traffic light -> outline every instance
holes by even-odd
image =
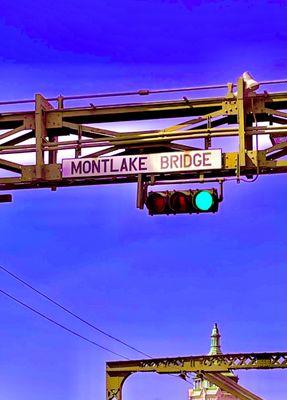
[[[195,190],[173,191],[149,192],[146,199],[145,204],[149,212],[149,215],[171,214],[194,213],[203,213],[212,212],[214,213],[218,211],[218,204],[220,201],[217,190],[213,188],[214,189]]]
[[[12,195],[10,194],[1,194],[0,197],[0,203],[8,202],[12,202]]]

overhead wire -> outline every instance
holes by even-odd
[[[121,340],[113,336],[102,330],[71,311],[57,302],[22,279],[7,269],[0,265],[0,269],[29,288],[49,301],[77,319],[96,330],[108,337],[145,356],[152,360],[153,357],[141,351]],[[95,342],[82,335],[58,322],[23,302],[1,289],[0,288],[0,292],[12,300],[26,308],[57,326],[89,343],[94,345],[100,348],[124,359],[128,361],[131,360],[127,357]],[[170,376],[183,380],[188,383],[192,384],[192,382],[185,376],[169,373]]]
[[[130,345],[124,341],[114,336],[99,328],[92,323],[81,317],[64,306],[36,288],[18,276],[11,272],[7,269],[0,265],[0,269],[5,272],[18,281],[35,292],[36,293],[44,298],[64,311],[80,321],[98,332],[115,341],[140,354],[146,357],[151,358],[153,357],[135,347]]]
[[[0,288],[0,292],[15,302],[21,305],[26,308],[57,326],[85,341],[95,346],[122,358],[127,360],[131,360],[129,358],[106,347],[101,345],[94,341],[89,339],[86,337],[67,327],[51,318],[32,307],[13,296],[5,291],[1,289]]]

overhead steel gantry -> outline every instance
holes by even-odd
[[[160,358],[141,360],[107,362],[106,367],[106,400],[122,400],[122,388],[125,381],[132,374],[139,372],[152,372],[160,374],[176,374],[181,378],[185,379],[188,373],[195,373],[224,390],[232,394],[237,398],[241,400],[263,400],[239,385],[233,380],[223,373],[235,370],[287,368],[287,352],[278,352],[276,353],[258,353],[226,354],[202,356],[179,357],[173,358]]]
[[[80,96],[59,97],[46,99],[38,93],[33,100],[0,102],[0,191],[33,188],[51,188],[88,185],[138,182],[137,207],[143,208],[145,191],[148,185],[165,183],[202,182],[213,180],[222,183],[225,179],[252,180],[260,175],[287,173],[287,91],[270,92],[264,91],[256,92],[242,75],[235,84],[231,84],[164,90],[142,90],[135,92],[115,93]],[[248,354],[228,354],[209,356],[184,357],[111,362],[107,363],[107,400],[122,400],[122,386],[126,378],[136,372],[156,372],[162,374],[177,374],[182,377],[191,372],[200,374],[209,381],[237,396],[241,400],[259,399],[222,374],[230,370],[282,368],[287,368],[287,353],[252,353]],[[115,176],[100,176],[64,178],[62,171],[62,162],[67,150],[72,151],[74,158],[94,158],[106,155],[132,155],[204,149],[213,149],[215,139],[229,139],[237,138],[237,148],[231,152],[222,150],[222,168],[216,170],[172,172],[156,174],[119,174]],[[111,122],[138,121],[181,118],[180,122],[173,123],[163,129],[120,132],[93,125]],[[145,96],[172,93],[185,93],[181,99],[101,105],[92,103],[96,99],[132,96]],[[211,98],[192,98],[187,94],[196,90],[219,90],[225,89],[225,95]],[[258,145],[258,137],[265,135],[270,139],[262,150]],[[287,84],[287,80],[258,82],[263,87],[272,84]],[[90,104],[83,106],[69,107],[69,101],[78,102],[85,101]],[[0,201],[4,201],[6,196],[0,195]],[[29,105],[34,105],[34,110],[29,109]],[[28,107],[23,112],[19,107]],[[16,107],[15,112],[8,109]]]
[[[70,186],[138,182],[138,207],[143,208],[143,187],[158,183],[215,180],[246,177],[250,179],[262,174],[287,173],[287,160],[283,158],[287,153],[287,111],[287,91],[271,93],[264,91],[257,93],[249,89],[246,80],[241,76],[235,84],[217,85],[203,87],[118,93],[100,94],[88,96],[75,96],[46,99],[38,93],[33,100],[0,102],[0,186],[0,190],[8,190],[32,188],[53,188]],[[99,157],[105,155],[131,155],[213,148],[213,138],[238,138],[238,145],[234,152],[222,152],[222,168],[217,170],[174,172],[155,174],[128,174],[122,173],[115,176],[102,176],[67,178],[63,177],[61,161],[64,157],[66,150],[71,150],[74,158]],[[121,132],[93,126],[106,122],[153,120],[180,118],[185,120],[161,129]],[[170,100],[101,105],[90,103],[98,98],[107,97],[144,96],[165,93],[169,94],[183,92],[187,95],[178,100]],[[202,98],[196,99],[187,97],[192,90],[210,90],[225,89],[225,95],[220,97]],[[256,138],[263,135],[270,135],[270,144],[263,149],[258,149]],[[29,103],[35,105],[35,109],[24,111],[6,111],[10,107],[28,107]],[[76,102],[85,101],[89,102],[88,106],[68,107],[70,101]],[[258,82],[263,87],[269,84],[283,84],[286,80],[279,81]],[[34,160],[25,163],[27,156]]]

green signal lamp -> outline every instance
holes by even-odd
[[[218,211],[218,204],[219,200],[218,195],[216,189],[209,189],[207,190],[198,190],[195,194],[193,200],[194,208],[195,208],[197,212],[214,212]]]
[[[211,208],[214,203],[214,200],[212,194],[208,191],[204,190],[197,193],[195,196],[194,202],[196,207],[200,210],[203,211],[207,211]]]

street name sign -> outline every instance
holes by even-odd
[[[146,154],[122,156],[118,156],[91,158],[62,159],[62,178],[84,177],[99,176],[109,176],[146,173],[160,173],[188,171],[200,171],[218,169],[222,169],[222,154],[221,149],[216,149],[212,150],[203,150]]]

